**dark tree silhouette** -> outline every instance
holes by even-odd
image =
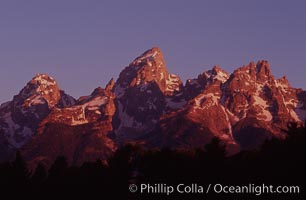
[[[32,182],[37,185],[44,183],[46,181],[48,173],[47,175],[47,172],[46,167],[41,163],[39,163],[36,168],[34,173],[31,178]]]
[[[11,168],[13,172],[12,175],[14,177],[12,177],[15,181],[20,183],[21,184],[22,184],[29,180],[28,179],[30,174],[25,161],[22,157],[22,156],[20,152],[21,151],[17,151],[15,159],[11,164]]]
[[[290,194],[286,195],[268,194],[256,199],[303,199],[305,194],[306,132],[306,127],[293,124],[288,124],[287,139],[280,139],[274,138],[266,141],[260,149],[243,151],[233,156],[226,156],[225,145],[217,138],[213,138],[209,144],[205,145],[203,149],[189,150],[174,150],[170,149],[154,150],[144,150],[138,146],[132,145],[127,145],[117,150],[109,160],[105,161],[87,162],[80,166],[69,166],[65,157],[61,156],[56,159],[47,174],[46,168],[40,163],[30,178],[27,166],[19,151],[13,161],[0,164],[0,190],[2,194],[12,190],[24,195],[26,191],[33,191],[33,194],[50,195],[57,195],[68,194],[69,198],[78,197],[82,194],[87,197],[97,194],[104,198],[110,196],[115,199],[166,199],[201,199],[204,195],[176,195],[166,196],[162,194],[156,195],[133,194],[128,191],[128,185],[132,183],[136,184],[145,183],[161,183],[169,185],[197,183],[203,185],[218,183],[230,185],[243,185],[251,183],[257,184],[288,185],[298,185],[301,189],[301,194],[297,195]],[[217,195],[213,193],[205,196],[205,199],[254,199],[254,195],[250,194],[242,195]]]
[[[207,154],[207,156],[214,160],[221,160],[225,158],[226,154],[226,145],[222,144],[221,145],[221,141],[218,137],[214,137],[211,141],[210,143],[205,145],[204,148],[206,150]]]
[[[49,171],[49,183],[54,184],[66,184],[67,182],[67,175],[68,165],[66,157],[62,156],[58,156],[53,165],[51,167]]]

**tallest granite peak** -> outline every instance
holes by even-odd
[[[120,90],[133,87],[143,87],[146,85],[154,83],[158,86],[159,90],[163,93],[171,93],[179,89],[179,85],[181,85],[180,78],[175,75],[169,74],[163,57],[162,51],[157,47],[153,47],[142,54],[138,57],[127,67],[120,73],[119,78],[116,83],[117,92],[119,87],[121,88]]]

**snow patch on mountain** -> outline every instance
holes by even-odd
[[[29,107],[39,104],[44,104],[48,102],[42,97],[40,96],[33,96],[25,100],[25,102],[27,106],[28,107]]]
[[[230,139],[233,139],[232,132],[232,126],[230,122],[229,116],[228,116],[227,112],[223,106],[221,106],[222,109],[224,113],[226,121],[227,121],[228,125],[229,134],[232,138]]]
[[[220,101],[220,97],[215,95],[216,94],[210,93],[206,94],[202,94],[195,98],[195,103],[194,108],[200,109],[204,110],[202,109],[207,109],[212,106],[218,105],[219,101]]]
[[[137,58],[136,58],[134,62],[139,63],[148,62],[153,60],[158,53],[157,51],[152,51],[154,52],[147,53]]]
[[[83,107],[100,107],[102,105],[106,104],[108,99],[109,98],[105,96],[103,97],[100,96],[96,97],[92,99],[88,102],[84,104],[83,103]]]
[[[179,91],[180,89],[180,78],[177,76],[173,74],[169,74],[167,79],[166,80],[166,91],[170,92]]]
[[[69,117],[71,121],[70,120],[70,125],[75,126],[75,125],[79,125],[83,124],[88,123],[88,119],[87,121],[85,113],[85,108],[82,106],[76,106],[78,107],[71,108],[67,108],[67,110],[69,110],[73,111],[73,114]]]
[[[258,120],[263,120],[268,122],[272,120],[273,118],[272,114],[270,113],[269,108],[270,107],[266,100],[263,99],[260,95],[263,89],[264,85],[258,83],[257,88],[255,95],[253,96],[254,102],[254,106],[258,107],[260,108],[260,112],[258,112],[256,116]]]
[[[34,133],[30,128],[26,127],[22,127],[13,120],[10,112],[9,112],[5,114],[1,118],[4,124],[2,125],[0,125],[1,129],[5,130],[5,136],[10,145],[11,145],[15,148],[19,148],[23,146],[27,141],[27,139],[31,137]]]
[[[218,80],[222,82],[223,83],[224,83],[228,80],[229,76],[226,72],[220,69],[220,68],[216,66],[215,65],[213,69],[206,72],[204,74],[208,80],[209,79],[210,81],[214,80]]]
[[[121,133],[121,131],[125,128],[134,128],[140,130],[142,130],[144,127],[145,126],[141,123],[135,120],[135,118],[124,111],[124,108],[122,104],[118,100],[118,117],[120,120],[121,121],[119,126],[115,132],[116,134]]]
[[[54,79],[54,78],[47,76],[49,75],[43,74],[37,74],[34,78],[33,80],[37,81],[39,85],[43,85],[44,87],[48,86],[52,86],[56,85],[56,83]]]

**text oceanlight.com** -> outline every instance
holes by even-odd
[[[170,185],[159,183],[156,184],[138,184],[140,185],[133,184],[129,185],[130,192],[135,193],[137,192],[141,194],[161,194],[170,195],[174,193],[189,194],[207,194],[211,193],[220,194],[252,194],[257,196],[265,194],[300,194],[300,186],[277,186],[265,184],[257,184],[235,185],[213,184],[204,185],[196,184],[197,183],[189,184],[183,184],[183,183],[175,185]]]

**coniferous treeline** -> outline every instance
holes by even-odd
[[[275,139],[267,140],[260,150],[244,151],[233,156],[227,157],[224,145],[215,137],[210,144],[205,145],[204,149],[199,149],[184,151],[166,149],[151,151],[145,150],[138,146],[127,145],[116,151],[105,165],[100,161],[84,164],[80,166],[68,166],[67,162],[65,157],[58,157],[49,169],[40,163],[32,173],[28,169],[26,163],[18,151],[14,161],[0,164],[0,193],[6,192],[21,195],[55,195],[66,194],[71,197],[81,195],[94,195],[98,194],[105,200],[110,194],[113,199],[167,199],[165,195],[150,194],[146,195],[137,193],[133,194],[128,191],[128,186],[132,183],[138,185],[142,183],[175,185],[180,183],[189,184],[195,183],[204,185],[220,183],[226,185],[269,184],[276,185],[296,185],[301,187],[300,195],[294,194],[286,195],[291,199],[299,199],[305,197],[305,183],[306,127],[298,127],[294,124],[289,124],[288,138],[284,140]],[[262,196],[246,195],[225,195],[213,194],[184,195],[180,194],[168,196],[169,199],[177,198],[186,199],[223,199],[258,199],[262,197],[270,199],[283,199],[285,195],[266,195]]]

